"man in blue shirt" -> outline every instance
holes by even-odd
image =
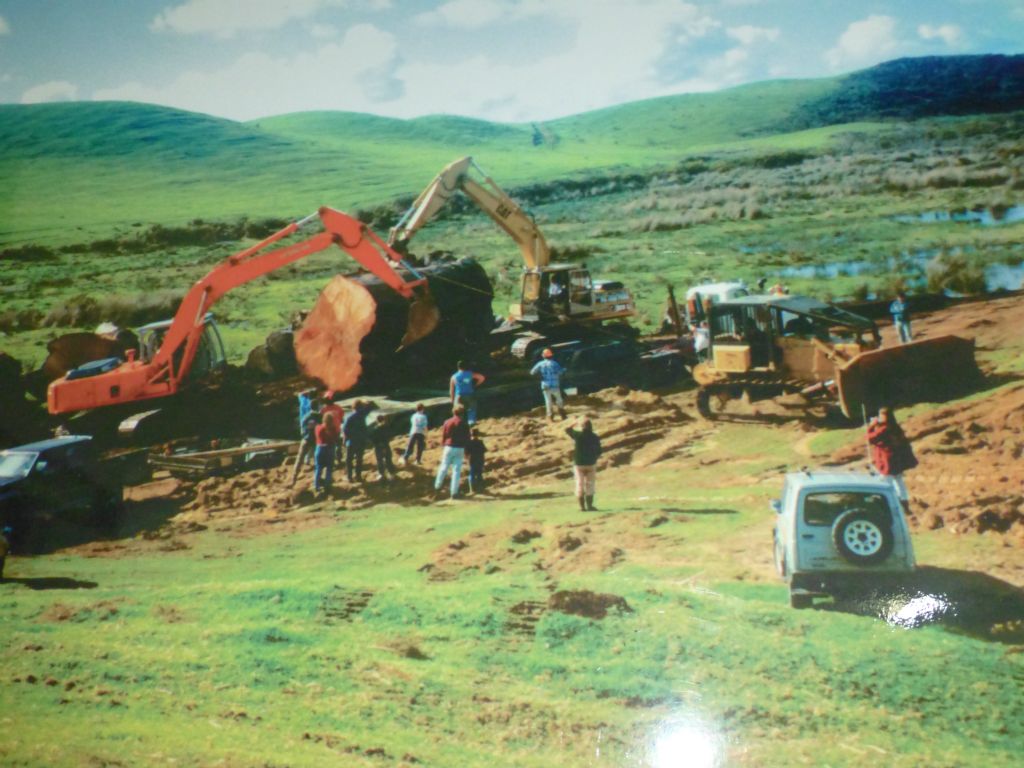
[[[315,389],[310,388],[302,391],[298,395],[300,442],[290,483],[294,486],[302,466],[309,463],[309,459],[314,456],[315,446],[315,438],[313,430],[319,421],[318,411],[320,406],[319,401],[314,397]],[[308,422],[312,421],[312,426]]]
[[[553,407],[557,403],[561,418],[565,421],[566,415],[561,388],[561,377],[565,371],[562,367],[554,358],[553,351],[547,347],[542,354],[543,359],[532,368],[530,374],[541,376],[541,389],[544,399],[548,421],[553,420]]]
[[[893,322],[897,330],[900,342],[905,344],[911,341],[912,337],[910,323],[910,313],[905,293],[901,291],[897,293],[897,298],[890,304],[889,311],[893,318]]]
[[[465,407],[468,425],[473,426],[476,422],[476,409],[477,403],[476,388],[486,380],[482,374],[473,372],[466,366],[465,362],[460,360],[457,364],[457,370],[450,379],[450,397],[453,407],[461,404]]]

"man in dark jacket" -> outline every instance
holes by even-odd
[[[578,423],[579,429],[567,428],[566,433],[574,440],[574,452],[573,457],[575,481],[575,491],[581,510],[597,511],[594,505],[594,497],[596,489],[596,463],[602,452],[601,444],[598,435],[594,433],[591,421],[584,417]]]
[[[367,435],[366,417],[370,409],[365,401],[357,400],[354,404],[352,410],[345,419],[343,426],[343,433],[346,451],[346,468],[348,480],[352,482],[361,482],[364,453],[366,447]]]
[[[391,454],[389,423],[388,416],[378,413],[376,419],[368,420],[368,429],[369,440],[373,446],[380,482],[385,483],[396,478],[397,472]]]

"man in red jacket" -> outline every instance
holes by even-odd
[[[435,481],[435,491],[439,493],[449,469],[451,469],[450,498],[458,498],[461,475],[461,471],[466,449],[470,440],[470,430],[465,418],[466,408],[461,405],[456,405],[453,409],[453,416],[444,423],[442,430],[443,451],[441,461]]]
[[[344,460],[343,444],[341,440],[341,432],[344,421],[344,410],[341,405],[335,402],[336,390],[326,390],[323,394],[322,398],[323,404],[319,412],[321,416],[328,413],[332,414],[334,418],[333,422],[337,430],[335,445],[335,466],[339,468],[343,466]]]
[[[890,408],[881,407],[877,418],[871,419],[867,429],[867,436],[871,449],[872,464],[880,474],[890,477],[897,491],[905,510],[909,512],[909,498],[906,486],[902,476],[903,472],[916,466],[918,462],[914,455],[908,439],[896,419]]]

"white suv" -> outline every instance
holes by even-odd
[[[772,500],[771,505],[777,516],[773,535],[775,564],[780,576],[790,584],[790,604],[795,608],[808,608],[814,598],[877,586],[878,576],[911,572],[915,565],[909,531],[896,490],[888,478],[866,473],[803,471],[786,475],[781,499]]]

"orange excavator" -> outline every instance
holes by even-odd
[[[234,288],[335,244],[394,290],[410,301],[408,326],[401,345],[408,346],[432,332],[441,318],[424,279],[408,266],[394,250],[363,223],[342,212],[324,206],[315,213],[293,223],[256,244],[226,258],[189,290],[171,321],[147,327],[159,333],[142,334],[139,355],[130,349],[124,362],[117,358],[95,361],[72,370],[48,386],[47,401],[51,415],[169,396],[177,393],[194,369],[210,367],[210,362],[223,361],[223,351],[209,309],[223,295]],[[324,230],[299,242],[267,250],[271,246],[320,219]],[[417,279],[407,281],[397,272],[399,266],[405,266]]]

